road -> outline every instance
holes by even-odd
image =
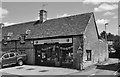
[[[113,76],[117,77],[114,75],[118,75],[120,73],[119,69],[120,71],[120,64],[118,64],[118,59],[110,59],[109,61],[104,64],[98,65],[95,66],[95,67],[85,71],[83,71],[80,73],[74,73],[71,75],[88,75],[88,77],[94,77],[98,76],[107,77],[115,77]]]
[[[120,73],[120,64],[118,64],[118,60],[116,59],[110,59],[110,60],[103,64],[101,64],[94,66],[89,67],[87,70],[79,71],[80,70],[71,69],[63,68],[49,67],[33,66],[26,65],[22,66],[11,67],[2,69],[0,71],[3,75],[2,77],[6,77],[7,74],[7,77],[74,77],[72,76],[77,77],[102,77],[100,76],[105,77],[117,77],[116,74]],[[10,76],[10,75],[14,75],[15,76]]]

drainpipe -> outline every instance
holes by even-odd
[[[15,41],[15,50],[17,53],[17,41]]]

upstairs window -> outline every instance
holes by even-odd
[[[31,30],[27,29],[25,33],[28,34],[32,33],[31,32]]]
[[[8,32],[8,35],[6,36],[12,36],[14,34],[12,32]]]

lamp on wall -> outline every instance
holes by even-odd
[[[7,45],[7,40],[6,42],[3,38],[2,40],[2,44],[5,45]]]
[[[8,36],[4,36],[4,38],[2,40],[2,44],[7,45]]]
[[[19,39],[20,39],[20,43],[23,44],[25,43],[26,36],[29,34],[24,33],[26,34],[22,33],[24,34],[20,34]]]
[[[20,43],[23,43],[24,45],[26,37],[29,35],[30,35],[31,31],[30,29],[26,29],[25,33],[20,34],[19,39],[20,39]],[[33,43],[32,41],[31,43]]]
[[[83,47],[79,46],[77,54],[78,52],[80,55],[81,57],[83,53],[83,52],[82,48]]]
[[[11,40],[11,38],[13,34],[12,32],[8,32],[7,36],[7,40]]]

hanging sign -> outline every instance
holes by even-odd
[[[55,42],[62,43],[72,43],[72,38],[62,38],[60,39],[53,39],[41,40],[35,40],[34,43],[35,45],[38,44],[51,43],[57,43]]]

